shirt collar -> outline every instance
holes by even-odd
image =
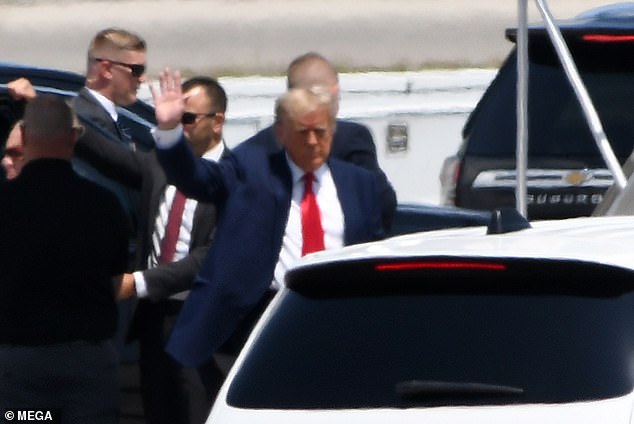
[[[218,162],[222,156],[224,152],[225,147],[224,142],[224,140],[221,140],[221,141],[210,149],[205,152],[202,157],[207,160]]]
[[[295,164],[286,152],[286,159],[290,169],[292,177],[293,184],[299,182],[303,177],[306,172],[304,171]],[[319,184],[323,176],[328,170],[328,165],[324,162],[318,169],[313,172],[315,180]]]
[[[87,88],[87,89],[91,94],[101,105],[106,111],[110,115],[114,122],[116,122],[118,118],[118,113],[116,109],[116,105],[109,99],[93,89]]]

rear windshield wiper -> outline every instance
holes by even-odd
[[[417,380],[410,380],[397,383],[396,388],[396,392],[401,398],[408,399],[435,398],[447,398],[451,397],[470,398],[486,397],[509,396],[519,396],[524,393],[524,389],[516,387],[503,385],[472,382],[455,382],[439,381]]]

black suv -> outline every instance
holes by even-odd
[[[604,192],[614,181],[602,157],[569,82],[543,25],[529,26],[529,60],[527,210],[529,219],[553,219],[589,215],[602,200]],[[441,172],[443,203],[469,208],[491,210],[495,208],[516,206],[515,187],[517,53],[514,47],[463,127],[463,142],[457,154],[446,159]],[[616,157],[623,163],[632,152],[634,144],[634,2],[592,9],[573,19],[557,22],[597,111]],[[516,29],[506,29],[506,39],[516,42]]]

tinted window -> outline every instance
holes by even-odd
[[[532,39],[533,44],[530,52],[529,80],[529,155],[556,158],[583,157],[596,157],[600,155],[573,91],[552,49]],[[634,48],[630,45],[582,44],[570,41],[572,53],[582,78],[598,112],[608,138],[617,156],[624,158],[630,154],[634,145],[634,121],[630,116],[634,108],[634,83],[632,58],[634,54]],[[476,156],[501,156],[514,157],[516,136],[516,54],[512,53],[500,71],[498,77],[484,97],[465,128],[467,138],[466,153]]]
[[[412,270],[377,273],[366,268],[341,266],[332,272],[309,272],[311,281],[303,287],[299,276],[295,289],[288,292],[243,364],[229,390],[228,401],[231,406],[250,408],[345,408],[429,406],[452,404],[552,403],[607,398],[625,394],[632,390],[631,371],[634,302],[631,273],[605,267],[591,267],[578,263],[522,261],[506,262],[506,270]],[[436,392],[399,394],[402,384],[413,381],[429,389],[429,382],[439,382],[459,389],[458,393]],[[497,389],[476,393],[470,391],[465,383],[485,384]]]
[[[444,228],[487,225],[490,218],[489,212],[448,207],[426,205],[408,204],[398,204],[389,236],[399,235]]]

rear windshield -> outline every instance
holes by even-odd
[[[631,362],[634,331],[634,300],[631,274],[612,268],[574,263],[522,261],[506,262],[502,268],[430,269],[398,269],[375,273],[364,267],[343,267],[329,273],[314,272],[305,287],[300,280],[295,289],[287,292],[278,309],[258,339],[228,390],[229,405],[245,408],[329,409],[431,406],[465,404],[555,403],[616,397],[632,390]]]
[[[547,156],[552,158],[583,157],[596,157],[600,155],[571,86],[551,47],[547,47],[544,43],[534,42],[530,50],[529,69],[529,137],[528,150],[530,156]],[[628,157],[634,146],[634,121],[631,116],[634,109],[634,48],[630,45],[579,45],[571,43],[571,50],[583,81],[597,110],[605,131],[615,153],[620,158]],[[514,51],[500,70],[496,79],[479,104],[465,127],[465,136],[469,141],[464,147],[470,156],[514,156],[516,139],[516,55]]]

